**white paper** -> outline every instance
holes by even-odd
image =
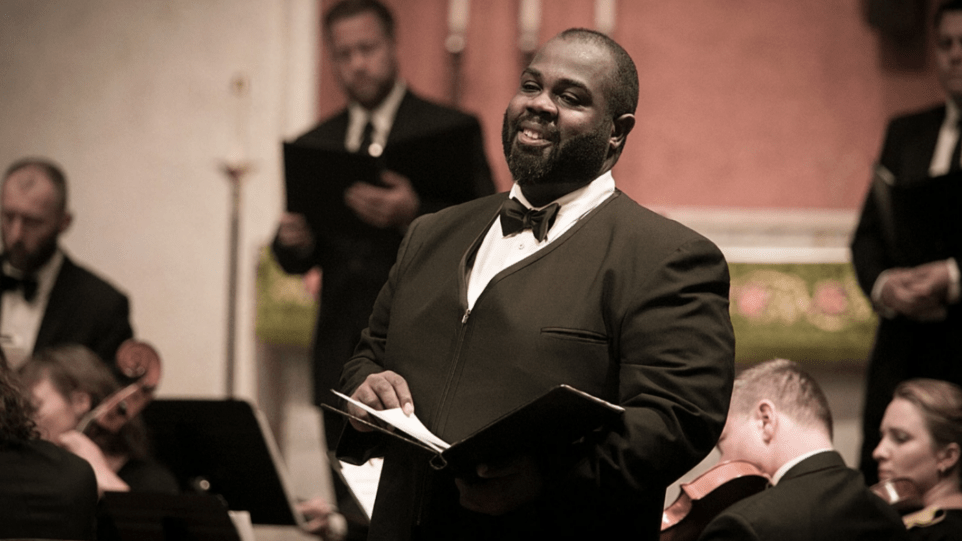
[[[379,419],[434,448],[436,452],[440,453],[451,446],[428,430],[413,412],[410,416],[405,415],[399,407],[385,410],[376,410],[337,391],[332,391],[338,396],[353,404]]]

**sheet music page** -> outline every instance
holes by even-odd
[[[407,434],[418,439],[436,450],[439,454],[451,446],[428,430],[415,414],[408,416],[399,408],[378,411],[337,391],[332,391],[338,396],[364,410],[373,416],[401,430]]]
[[[372,516],[378,484],[383,462],[383,458],[374,458],[359,466],[340,461],[341,471],[346,482],[369,518]]]

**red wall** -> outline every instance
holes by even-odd
[[[617,0],[617,24],[612,36],[630,52],[640,73],[641,92],[636,128],[629,137],[625,153],[614,171],[619,186],[642,204],[662,206],[825,208],[856,208],[862,201],[888,116],[943,99],[924,54],[919,68],[897,63],[890,44],[866,23],[862,0],[807,0],[803,2],[773,2],[769,0]],[[487,152],[501,189],[511,185],[500,147],[500,126],[504,109],[516,87],[523,59],[517,47],[518,0],[472,0],[461,78],[461,107],[480,116],[485,131]],[[402,74],[416,92],[451,104],[452,61],[445,49],[448,0],[385,0],[396,12]],[[593,27],[593,0],[542,0],[541,42],[569,26]],[[318,108],[322,118],[342,107],[344,102],[323,50]]]

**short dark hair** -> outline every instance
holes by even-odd
[[[638,74],[634,63],[627,51],[611,38],[605,34],[597,31],[583,28],[571,28],[562,32],[559,37],[565,39],[574,39],[598,45],[604,48],[611,54],[616,66],[616,72],[611,80],[607,82],[607,91],[608,113],[614,118],[627,114],[633,114],[636,110],[639,93],[639,85]]]
[[[947,12],[962,12],[962,0],[948,0],[943,2],[937,6],[933,17],[933,27],[937,29],[940,25],[943,17]]]
[[[395,21],[390,9],[378,0],[342,0],[331,7],[324,16],[323,21],[325,31],[329,34],[332,27],[338,21],[358,15],[366,12],[370,12],[375,14],[381,23],[386,35],[392,40],[395,38]]]
[[[22,158],[12,163],[7,169],[3,177],[3,184],[14,173],[20,170],[28,168],[36,168],[41,170],[46,178],[51,181],[53,185],[58,198],[59,211],[64,212],[67,206],[67,184],[66,177],[61,167],[51,160],[45,158],[33,157]]]
[[[734,414],[745,414],[760,401],[766,399],[771,400],[776,406],[801,425],[816,428],[820,427],[826,430],[830,439],[833,434],[833,423],[830,408],[824,393],[814,378],[796,363],[785,359],[774,359],[756,365],[739,374],[735,379],[730,408]]]

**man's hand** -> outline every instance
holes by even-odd
[[[345,203],[364,222],[382,229],[393,228],[404,230],[413,220],[417,215],[420,204],[418,196],[413,189],[409,180],[400,174],[390,171],[383,171],[380,178],[386,187],[375,186],[364,182],[357,182],[345,191]]]
[[[460,493],[460,504],[468,510],[490,515],[500,515],[516,509],[534,500],[543,492],[543,478],[538,465],[531,455],[520,455],[496,464],[480,464],[476,470],[478,478],[474,479],[456,478],[456,484]]]
[[[307,521],[303,528],[308,532],[315,535],[326,541],[337,541],[343,539],[347,530],[347,525],[343,516],[338,513],[334,507],[327,503],[325,499],[320,497],[316,497],[296,504],[296,508],[302,514]]]
[[[945,318],[950,277],[947,265],[944,261],[937,261],[915,267],[891,269],[881,290],[881,302],[887,307],[911,319],[919,321],[937,321]]]
[[[405,379],[393,371],[385,371],[369,375],[361,385],[356,389],[351,398],[360,402],[378,411],[400,407],[407,416],[414,412],[413,401]],[[348,413],[370,422],[373,422],[368,413],[348,402]],[[374,429],[351,418],[350,422],[357,431],[367,432]]]
[[[314,240],[313,235],[306,221],[305,217],[301,214],[288,212],[283,214],[280,220],[277,234],[278,242],[284,247],[305,252],[310,250],[313,246]]]

